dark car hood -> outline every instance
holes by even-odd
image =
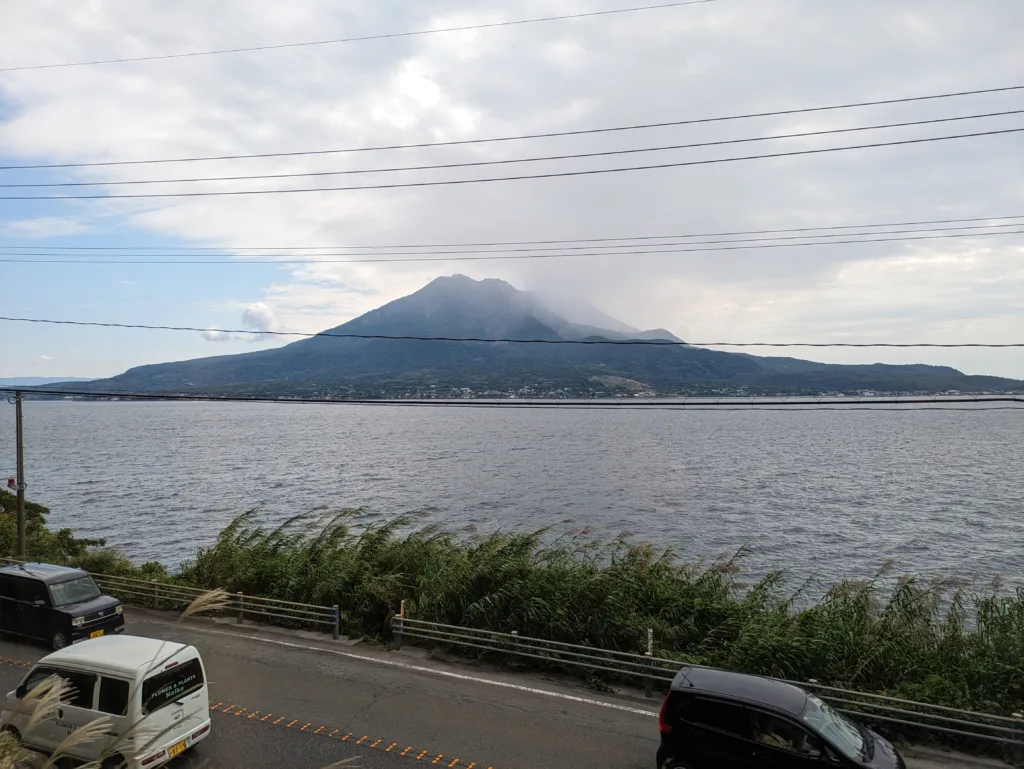
[[[865,765],[874,769],[904,769],[905,763],[891,742],[872,730],[868,730],[873,742],[873,752],[870,759]]]
[[[65,605],[57,608],[73,616],[84,616],[94,614],[101,611],[112,610],[122,603],[117,599],[106,595],[102,595],[94,599],[78,603]]]

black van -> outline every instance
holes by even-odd
[[[0,632],[42,640],[57,650],[80,640],[121,632],[124,628],[123,610],[120,600],[102,594],[92,577],[82,570],[48,564],[30,563],[0,567]]]
[[[657,769],[877,769],[905,769],[905,763],[893,746],[881,736],[857,724],[813,695],[798,687],[771,679],[707,668],[683,667],[675,677],[661,710],[659,721],[661,744],[657,756]]]

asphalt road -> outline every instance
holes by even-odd
[[[202,653],[210,681],[213,731],[192,755],[176,760],[174,767],[309,769],[331,766],[393,769],[416,761],[450,769],[653,769],[658,738],[655,701],[605,696],[562,682],[443,664],[413,650],[396,653],[270,630],[197,620],[178,624],[169,616],[129,608],[127,633],[195,644]],[[46,654],[46,649],[0,639],[0,689],[12,690],[26,673],[24,666]],[[910,759],[910,769],[980,769],[994,764],[942,755]]]

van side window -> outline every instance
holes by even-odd
[[[117,716],[126,716],[129,697],[129,683],[125,681],[104,676],[100,680],[99,698],[97,709],[102,712]]]
[[[93,705],[93,698],[97,676],[94,674],[62,669],[57,669],[57,674],[68,682],[70,686],[69,694],[62,701],[68,705],[91,709]]]
[[[21,576],[10,575],[4,581],[4,597],[19,601],[25,600],[27,584],[29,580]]]
[[[45,584],[38,580],[30,579],[22,580],[21,599],[28,603],[32,603],[38,600],[42,600],[45,604],[49,605],[48,596]]]
[[[16,583],[13,577],[6,575],[0,575],[0,598],[4,598],[11,599],[16,598],[15,591]]]
[[[142,686],[142,707],[144,714],[152,713],[167,704],[178,700],[199,689],[204,683],[202,666],[196,657],[182,663],[174,665],[145,679]]]
[[[56,669],[48,667],[36,667],[25,680],[25,689],[26,693],[30,692],[43,681],[57,673]]]
[[[698,697],[686,709],[684,717],[689,722],[746,739],[750,739],[750,721],[746,711],[743,707],[715,700]]]

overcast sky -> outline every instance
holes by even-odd
[[[0,166],[316,150],[579,130],[1024,84],[1024,5],[1018,0],[928,0],[719,0],[692,6],[489,29],[216,56],[0,73]],[[242,255],[225,265],[0,264],[1,315],[109,322],[317,331],[339,324],[446,273],[503,278],[522,288],[580,297],[634,327],[663,327],[690,341],[1020,342],[1024,336],[1024,234],[995,237],[718,252],[541,260],[341,265],[257,265]],[[1024,215],[1024,134],[1006,135],[776,159],[576,177],[405,189],[227,197],[66,202],[0,201],[0,245],[284,247],[598,238]],[[420,30],[641,5],[637,0],[447,0],[330,2],[95,0],[75,2],[0,0],[0,67],[140,56]],[[1004,94],[589,136],[357,154],[41,171],[0,171],[0,183],[126,180],[320,171],[489,160],[700,142],[1024,109],[1024,90]],[[105,376],[145,363],[257,349],[268,345],[225,335],[1,324],[0,376]],[[163,186],[159,190],[265,189],[484,177],[661,163],[1024,127],[1024,114],[910,128],[605,158],[425,172]],[[966,371],[1024,378],[1024,350],[838,350],[801,350],[802,357],[839,362],[923,362],[949,364]],[[157,191],[154,186],[5,190],[3,194]]]

